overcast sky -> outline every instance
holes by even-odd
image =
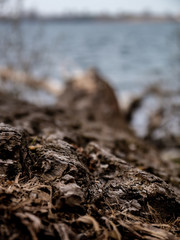
[[[49,14],[67,12],[82,12],[87,11],[95,13],[100,12],[108,12],[112,13],[121,12],[136,12],[149,11],[157,13],[180,13],[180,0],[24,0],[24,6],[26,10],[34,10],[41,13],[45,14]]]

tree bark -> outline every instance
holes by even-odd
[[[180,231],[180,224],[179,220],[180,214],[179,179],[176,169],[161,160],[157,150],[143,141],[137,138],[127,124],[111,88],[97,73],[89,74],[80,79],[73,79],[59,98],[58,106],[46,107],[40,107],[18,100],[7,94],[0,93],[0,146],[0,235],[2,240],[9,239],[30,239],[34,240],[41,239],[146,239],[153,240],[178,239]]]

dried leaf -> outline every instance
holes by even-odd
[[[98,222],[91,216],[87,215],[82,217],[81,217],[76,220],[78,222],[83,222],[81,223],[89,224],[93,225],[94,230],[97,232],[101,231],[100,230],[100,228]]]

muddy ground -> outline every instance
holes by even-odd
[[[16,98],[11,94],[0,92],[0,99],[0,240],[11,239],[35,240],[42,239],[52,240],[59,239],[65,240],[72,239],[82,240],[89,239],[116,240],[139,239],[156,240],[180,239],[180,172],[175,162],[165,160],[162,156],[162,151],[168,146],[160,147],[148,134],[145,139],[138,138],[127,122],[127,118],[132,118],[133,108],[126,114],[121,110],[112,89],[97,72],[91,71],[82,77],[71,80],[59,97],[58,103],[54,106],[44,107],[31,104]]]

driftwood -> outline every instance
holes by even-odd
[[[138,98],[133,101],[132,102],[126,114],[126,119],[133,125],[135,129],[140,130],[136,127],[137,121],[135,120],[139,119],[139,113],[142,119],[145,120],[140,122],[144,126],[143,131],[143,135],[144,139],[152,144],[157,148],[160,155],[163,160],[168,162],[168,163],[172,162],[176,164],[176,168],[180,173],[180,94],[179,90],[164,90],[157,86],[153,86],[146,89],[146,91]]]
[[[40,89],[45,91],[56,96],[57,94],[58,96],[61,91],[61,90],[59,86],[55,86],[51,84],[50,83],[47,79],[43,78],[36,79],[38,78],[33,77],[29,74],[24,72],[18,71],[11,68],[0,68],[0,79],[4,82],[9,81],[13,83],[26,85],[27,86],[31,88],[36,90]]]
[[[65,240],[72,239],[146,239],[150,240],[179,239],[180,235],[180,206],[179,181],[177,169],[167,163],[162,161],[157,150],[145,142],[137,138],[126,123],[122,112],[119,107],[112,89],[97,73],[92,72],[82,78],[71,80],[64,92],[59,98],[58,105],[50,107],[38,107],[16,99],[9,95],[1,93],[0,98],[0,160],[0,174],[1,179],[0,188],[0,239],[29,239],[61,239]]]

